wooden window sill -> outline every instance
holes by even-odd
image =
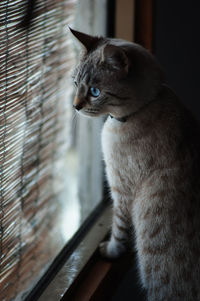
[[[92,257],[88,262],[83,270],[76,279],[61,300],[64,301],[81,301],[96,300],[94,301],[110,300],[115,293],[117,288],[120,284],[130,267],[132,262],[132,258],[131,254],[127,254],[123,257],[115,261],[111,261],[103,260],[97,250]]]

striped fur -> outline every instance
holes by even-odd
[[[161,102],[159,98],[152,104],[152,108],[145,110],[136,116],[130,117],[125,124],[109,117],[104,126],[102,137],[102,143],[108,179],[114,204],[112,232],[110,241],[103,244],[102,252],[104,256],[116,258],[126,251],[127,241],[131,240],[133,236],[127,235],[127,229],[132,221],[135,234],[135,243],[138,256],[138,267],[140,272],[141,282],[148,292],[148,300],[152,301],[163,300],[200,300],[200,194],[199,159],[200,149],[197,135],[199,133],[194,122],[188,119],[189,113],[182,109],[179,104],[171,102],[175,97],[167,87],[163,87],[163,94]],[[149,126],[145,130],[142,124],[142,114]],[[171,120],[171,116],[183,119],[175,126],[175,120]],[[157,114],[152,118],[155,107],[157,107]],[[189,141],[184,141],[184,135],[188,135]],[[186,123],[188,134],[184,129]],[[179,127],[182,122],[183,128]]]
[[[138,266],[142,285],[147,291],[149,301],[185,301],[193,301],[200,300],[200,131],[197,123],[186,109],[181,105],[173,92],[166,86],[160,69],[154,58],[140,46],[119,40],[101,39],[94,49],[83,57],[76,75],[79,80],[79,87],[77,91],[80,98],[81,90],[87,91],[87,86],[96,85],[102,91],[99,99],[88,98],[80,111],[86,115],[88,107],[95,110],[97,116],[107,114],[114,116],[114,118],[108,117],[104,125],[102,133],[102,144],[107,176],[113,201],[113,222],[110,240],[101,244],[100,248],[102,255],[111,258],[117,258],[126,251],[131,242],[135,241],[138,259]],[[112,44],[122,49],[116,54],[112,52],[118,50],[114,47],[109,48],[104,54],[104,63],[99,57],[106,46]],[[90,79],[86,83],[81,80],[81,72],[83,68]],[[125,122],[120,122],[119,117],[128,116]],[[128,58],[122,63],[125,54]],[[113,55],[107,60],[106,55]],[[124,52],[121,58],[121,50]],[[112,59],[112,65],[108,64]],[[120,62],[115,61],[120,58]]]

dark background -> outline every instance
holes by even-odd
[[[154,17],[153,32],[153,52],[162,66],[164,70],[169,84],[174,90],[181,100],[196,116],[200,121],[200,42],[199,44],[200,36],[200,16],[199,1],[156,0],[154,3],[154,8],[153,13]]]

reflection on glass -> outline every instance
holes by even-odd
[[[73,88],[71,78],[71,70],[75,63],[75,52],[71,38],[67,30],[67,24],[72,22],[76,9],[75,0],[40,0],[36,1],[31,23],[29,28],[21,28],[19,25],[24,16],[27,1],[11,0],[1,0],[0,5],[0,32],[1,45],[0,52],[1,61],[0,78],[0,227],[0,300],[4,301],[17,300],[24,300],[31,290],[48,268],[54,259],[100,201],[102,197],[102,189],[101,152],[99,143],[101,120],[95,120],[83,119],[73,114],[72,107]]]

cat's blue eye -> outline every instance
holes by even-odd
[[[99,89],[94,87],[90,87],[90,94],[94,97],[98,97],[100,94],[100,90]]]

